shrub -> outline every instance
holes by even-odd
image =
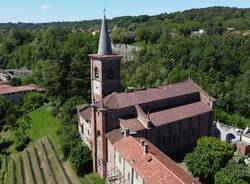
[[[23,151],[26,147],[26,146],[31,140],[27,135],[23,135],[19,137],[18,138],[15,143],[15,149],[18,151]]]
[[[48,102],[48,99],[47,99],[45,94],[37,93],[31,93],[27,94],[24,98],[23,108],[22,108],[24,112],[29,112],[33,111],[38,108],[42,106],[44,103]]]
[[[92,156],[91,152],[88,147],[79,140],[75,146],[71,149],[69,159],[72,166],[77,173],[78,175],[82,175],[87,173],[90,170],[92,162]]]
[[[236,163],[232,160],[231,162],[230,160],[226,167],[222,169],[215,174],[215,184],[245,184],[249,183],[249,177],[247,173],[247,168],[246,166],[242,164],[238,164]]]

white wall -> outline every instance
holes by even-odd
[[[137,174],[136,173],[130,164],[114,149],[113,145],[109,142],[108,143],[108,170],[111,170],[117,168],[118,170],[125,180],[129,180],[129,184],[143,184],[143,181],[141,177]]]
[[[81,137],[85,144],[89,146],[90,148],[91,132],[91,124],[92,123],[88,122],[79,115],[79,126],[78,124],[79,133]],[[83,133],[82,131],[82,127],[81,127],[83,124]]]

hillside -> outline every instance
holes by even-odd
[[[58,183],[67,184],[78,184],[79,182],[77,178],[71,168],[65,166],[63,162],[59,159],[55,151],[54,146],[51,141],[48,137],[47,137],[38,141],[34,144],[29,147],[19,154],[14,156],[14,158],[9,161],[7,173],[7,177],[6,184],[20,184],[24,183],[31,184],[37,183],[41,184],[46,183],[54,184]]]

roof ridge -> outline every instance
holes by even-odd
[[[116,97],[117,92],[114,92],[112,93],[114,97],[115,106],[117,109],[118,105]]]
[[[115,93],[117,92],[114,92],[109,95],[105,97],[107,97],[107,99],[105,103],[104,101],[104,105],[109,104],[107,103],[113,99],[114,99],[114,102],[117,108],[117,101],[116,103]],[[103,100],[106,98],[102,99]]]
[[[152,143],[147,139],[142,137],[140,138],[143,139],[148,143],[151,144],[148,146],[153,146],[157,151],[159,153],[167,159],[173,164],[179,168],[183,171],[188,175],[188,174],[184,169],[177,165],[178,164],[174,162],[171,158],[166,155]],[[185,182],[178,176],[172,171],[164,164],[159,160],[156,156],[149,152],[148,154],[152,155],[150,156],[152,157],[165,168],[175,177],[182,183],[185,184]],[[138,145],[141,146],[140,144],[141,143],[137,141],[135,137],[131,136],[129,137],[133,138]]]

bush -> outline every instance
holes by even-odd
[[[27,135],[23,135],[21,136],[16,140],[15,145],[15,149],[18,151],[23,151],[26,147],[26,146],[31,140]]]
[[[57,133],[60,139],[60,148],[63,154],[65,160],[66,159],[69,157],[70,154],[70,151],[74,148],[76,143],[80,140],[79,134],[77,128],[77,127],[70,125],[61,125],[61,126]]]
[[[12,143],[10,142],[12,141],[5,139],[1,139],[0,137],[0,154],[6,154],[6,151]]]
[[[28,112],[34,111],[36,109],[40,107],[45,103],[48,102],[48,99],[47,99],[45,94],[37,93],[31,93],[27,94],[24,98],[24,101],[22,109],[23,109],[23,111],[27,113]]]
[[[215,176],[215,184],[245,184],[249,183],[249,177],[247,173],[247,168],[246,166],[242,164],[239,164],[235,163],[233,160],[229,162],[226,167],[217,172]]]
[[[20,78],[12,78],[9,83],[11,86],[19,86],[23,83],[22,82]]]
[[[83,144],[80,140],[78,140],[75,146],[71,149],[69,159],[72,166],[78,175],[82,175],[88,173],[91,169],[90,170],[92,163],[92,156],[91,152],[87,146]]]

